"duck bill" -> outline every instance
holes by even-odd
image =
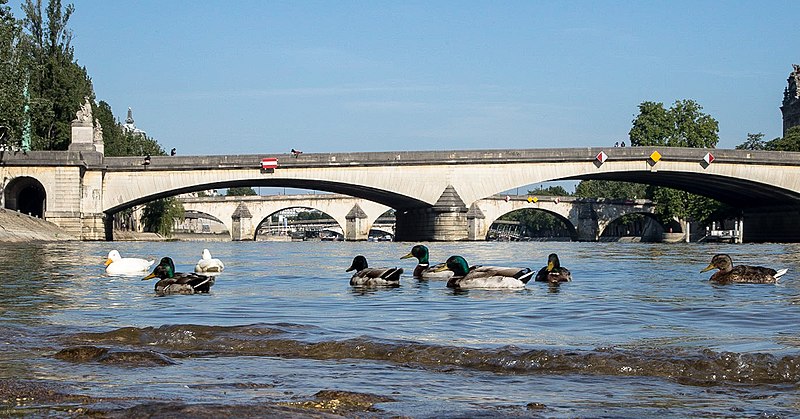
[[[547,270],[548,272],[553,270],[554,268],[554,263],[551,261],[549,261],[547,265]]]
[[[708,266],[700,271],[701,273],[704,272],[714,269],[716,267],[712,264],[709,264]]]
[[[105,261],[104,266],[109,266],[112,262],[113,264],[113,262],[110,258]]]
[[[141,279],[144,280],[148,280],[156,277],[156,275],[154,273],[150,273],[150,274],[143,278]]]
[[[437,268],[432,271],[435,272],[442,272],[450,269],[445,265]]]
[[[405,259],[413,257],[415,257],[411,254],[413,253],[409,253],[405,255],[400,258],[401,259]]]
[[[356,269],[355,267],[351,265],[345,272],[349,272],[354,270]]]

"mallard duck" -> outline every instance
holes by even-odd
[[[453,271],[454,275],[447,283],[448,288],[468,289],[471,288],[495,288],[500,289],[523,288],[531,278],[534,272],[528,268],[520,268],[489,266],[476,266],[470,267],[465,259],[460,256],[452,256],[447,259],[445,266],[437,269],[442,270],[449,270]]]
[[[355,271],[350,281],[350,285],[354,286],[361,285],[371,286],[380,285],[390,285],[394,286],[399,285],[400,277],[403,272],[403,268],[369,268],[366,258],[361,255],[357,255],[353,260],[351,265],[345,272]]]
[[[157,277],[161,279],[155,284],[154,290],[158,295],[208,293],[211,287],[215,282],[215,276],[208,276],[192,273],[185,273],[175,272],[175,267],[171,258],[167,257],[163,257],[154,271],[141,280],[147,280]]]
[[[540,269],[536,275],[535,281],[554,283],[566,282],[571,281],[571,272],[566,268],[561,266],[557,254],[551,253],[548,257],[548,264]]]
[[[709,280],[720,284],[737,283],[766,283],[764,284],[776,283],[780,277],[786,273],[788,269],[775,270],[770,268],[755,266],[741,265],[733,266],[732,260],[730,256],[726,254],[716,254],[712,259],[710,264],[699,272],[705,272],[715,268],[719,270],[711,276]]]
[[[413,272],[413,277],[418,279],[433,280],[448,280],[453,276],[453,272],[449,270],[435,271],[439,268],[444,266],[446,264],[442,263],[430,267],[429,258],[429,251],[427,247],[423,245],[415,245],[407,255],[400,257],[403,259],[414,257],[418,259],[418,263]]]
[[[122,258],[120,254],[117,250],[111,250],[108,254],[106,262],[105,260],[106,273],[113,275],[140,274],[148,271],[155,261],[138,258]]]
[[[216,258],[212,258],[210,251],[207,249],[203,249],[202,257],[197,263],[194,269],[195,273],[221,273],[224,269],[224,265],[221,260]]]

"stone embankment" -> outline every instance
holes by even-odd
[[[0,242],[52,241],[62,241],[77,240],[77,238],[56,225],[48,221],[17,212],[4,209],[0,209]]]

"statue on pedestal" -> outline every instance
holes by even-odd
[[[76,113],[76,119],[71,122],[76,123],[82,123],[87,124],[85,123],[91,124],[93,120],[92,116],[92,112],[91,103],[88,97],[85,97],[85,102],[81,105],[80,109]]]

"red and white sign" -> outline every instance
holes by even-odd
[[[709,152],[708,154],[707,152],[703,159],[706,163],[706,164],[710,165],[715,159],[715,157]]]
[[[605,162],[606,161],[608,157],[606,153],[603,151],[602,151],[596,156],[596,160],[600,162],[601,164]]]
[[[278,167],[278,163],[277,158],[262,158],[261,163],[261,169],[264,170],[271,169],[275,169]]]

